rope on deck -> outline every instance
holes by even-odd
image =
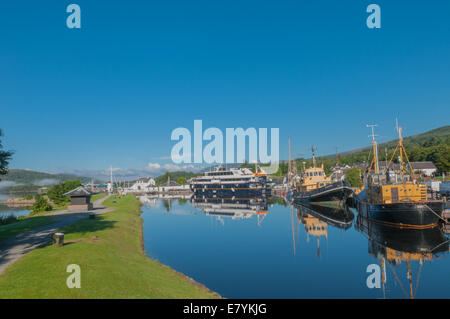
[[[449,222],[440,216],[426,204],[423,205],[426,207],[434,214],[445,223],[448,224],[449,224]]]

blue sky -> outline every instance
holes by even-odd
[[[193,128],[193,119],[202,119],[204,128],[251,127],[280,127],[280,157],[288,158],[287,138],[293,138],[295,153],[308,153],[308,147],[314,143],[322,155],[334,152],[337,145],[343,151],[369,144],[367,123],[378,123],[379,141],[394,139],[396,133],[393,127],[397,116],[407,136],[449,124],[450,86],[450,1],[435,1],[429,5],[422,1],[84,1],[73,1],[9,1],[0,3],[0,128],[4,131],[3,146],[16,151],[10,167],[57,172],[80,172],[101,170],[111,166],[123,169],[143,169],[154,175],[170,167],[168,157],[174,143],[170,139],[171,131],[177,127]],[[82,28],[78,30],[66,28],[66,5],[76,2],[81,8]],[[366,6],[375,2],[381,6],[381,29],[371,30],[366,27]]]

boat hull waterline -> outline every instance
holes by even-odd
[[[440,201],[433,201],[410,203],[375,204],[369,203],[363,200],[355,200],[355,207],[360,215],[372,221],[381,223],[385,225],[404,228],[421,229],[432,228],[438,226],[444,207],[443,203]]]
[[[343,182],[337,182],[311,191],[305,192],[299,192],[295,191],[293,195],[294,199],[294,202],[302,203],[309,202],[317,203],[322,202],[330,202],[334,201],[343,202],[351,195],[353,191],[347,183]]]

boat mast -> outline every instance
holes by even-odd
[[[408,275],[407,275],[408,277],[410,289],[410,299],[414,299],[412,283],[412,277],[411,266],[411,262],[409,258],[408,259],[407,263],[408,265]]]
[[[293,142],[292,153],[292,165],[291,163],[293,177],[297,175],[297,171],[295,157],[294,144]]]
[[[398,126],[398,122],[396,118],[396,128],[398,132],[399,140],[399,141],[393,153],[387,166],[386,167],[385,172],[387,171],[398,149],[399,150],[400,164],[400,171],[402,179],[402,183],[404,183],[405,182],[404,177],[405,173],[408,173],[408,171],[405,167],[403,158],[405,158],[409,166],[409,170],[411,175],[411,178],[414,178],[414,173],[405,148],[403,144],[402,130],[403,128]]]
[[[289,148],[289,152],[288,169],[288,184],[290,188],[291,174],[291,152],[290,137],[288,138]]]
[[[405,170],[404,166],[403,155],[404,148],[403,143],[402,131],[402,127],[398,127],[398,125],[397,124],[397,129],[399,137],[400,161],[401,168],[401,172],[402,182],[404,181],[404,174]]]
[[[315,152],[317,150],[314,146],[313,144],[311,148],[312,154],[313,166],[315,169],[316,165]]]
[[[374,157],[374,170],[375,174],[377,174],[379,173],[378,156],[378,149],[377,144],[375,140],[374,127],[378,127],[377,126],[376,124],[367,124],[366,127],[370,127],[372,132],[372,134],[368,137],[372,137],[372,141]]]
[[[383,293],[383,298],[386,299],[385,285],[386,281],[386,275],[385,262],[386,262],[384,257],[383,256],[381,260],[382,268],[382,277]]]
[[[337,168],[339,164],[338,153],[338,148],[336,145],[336,168]]]

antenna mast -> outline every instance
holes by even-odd
[[[336,145],[336,166],[337,168],[339,164],[338,153],[338,148]]]
[[[414,173],[412,169],[411,163],[409,161],[408,154],[407,156],[406,150],[403,144],[403,140],[402,133],[403,128],[399,126],[398,125],[398,121],[396,118],[396,129],[398,133],[399,142],[398,143],[396,147],[386,168],[386,172],[387,171],[398,149],[399,150],[400,164],[400,171],[402,179],[402,182],[404,182],[404,177],[405,173],[409,173],[405,167],[403,158],[405,157],[407,163],[408,163],[411,176],[411,178],[414,178]]]
[[[288,138],[289,148],[289,152],[288,169],[288,184],[290,188],[291,174],[291,152],[290,137]]]
[[[292,173],[294,177],[297,173],[297,170],[295,158],[294,146],[294,142],[293,144],[292,151],[292,165],[291,163]]]
[[[377,144],[375,140],[375,136],[378,136],[374,134],[374,128],[377,127],[377,124],[367,124],[366,127],[370,127],[372,132],[372,134],[368,136],[371,137],[372,137],[373,150],[374,156],[374,170],[375,174],[377,174],[379,173],[378,156],[378,149]]]

